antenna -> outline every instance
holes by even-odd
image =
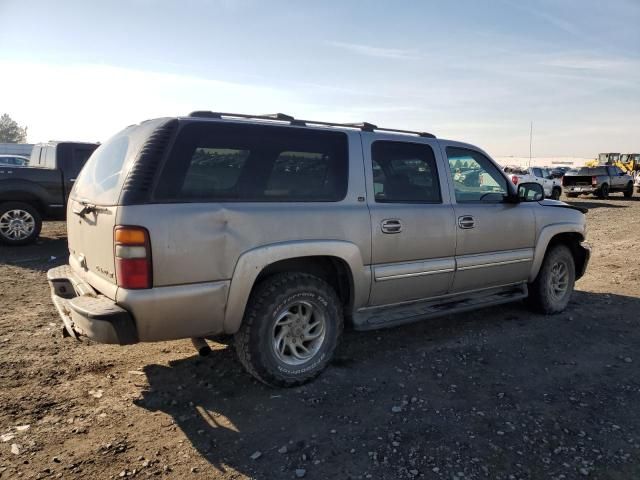
[[[531,120],[530,127],[530,143],[529,154],[530,152],[529,159],[529,168],[531,167],[532,157],[532,135],[533,123]]]

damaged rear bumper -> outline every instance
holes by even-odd
[[[64,324],[65,329],[69,335],[75,338],[85,337],[100,343],[104,343],[125,345],[139,342],[138,334],[135,321],[130,313],[119,306],[112,300],[98,293],[88,284],[78,277],[68,265],[64,265],[47,271],[47,279],[50,285],[52,299]]]

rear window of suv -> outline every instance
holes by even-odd
[[[259,202],[300,201],[340,201],[346,196],[348,171],[348,150],[346,134],[339,132],[261,125],[244,125],[233,123],[193,122],[182,127],[155,192],[155,200],[182,202],[194,202],[255,201]]]
[[[122,173],[129,146],[129,135],[118,134],[101,145],[91,156],[80,173],[75,183],[73,194],[74,198],[85,200],[101,205],[112,205],[117,203],[124,178]]]

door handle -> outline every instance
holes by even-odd
[[[459,228],[464,229],[469,229],[474,228],[475,224],[475,220],[473,216],[467,215],[463,216],[458,217],[458,224]]]
[[[383,233],[391,234],[398,233],[402,232],[402,222],[398,219],[386,219],[381,222],[381,229]]]

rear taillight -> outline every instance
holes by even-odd
[[[117,226],[114,231],[115,264],[116,276],[118,286],[128,289],[144,289],[152,287],[152,279],[151,246],[148,232],[145,228],[134,226]]]
[[[514,175],[511,179],[514,185],[517,185],[519,181],[519,180],[518,176]]]
[[[597,178],[596,176],[592,176],[591,181],[592,179],[592,186],[595,187],[597,186]]]

